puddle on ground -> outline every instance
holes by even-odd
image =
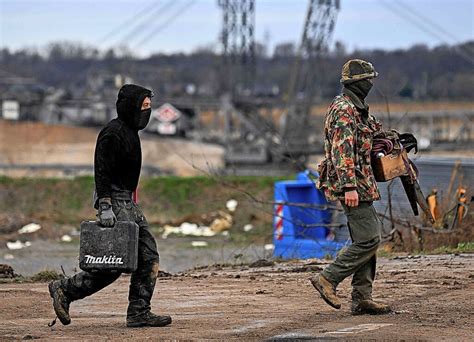
[[[241,255],[237,263],[250,262],[269,256],[262,246],[256,246],[250,245],[245,248],[245,253],[241,253],[243,249],[231,243],[214,239],[216,244],[208,248],[191,248],[193,238],[171,237],[165,240],[157,238],[158,250],[160,254],[160,268],[171,273],[176,273],[191,269],[197,266],[203,266],[218,263],[236,263],[235,255]],[[61,243],[50,240],[34,240],[29,247],[13,251],[0,246],[0,263],[10,265],[16,273],[25,276],[30,276],[42,270],[54,270],[62,274],[61,266],[67,275],[71,276],[80,270],[78,266],[79,243]],[[218,245],[219,241],[223,243]]]
[[[256,320],[250,324],[244,325],[237,328],[233,329],[229,331],[230,333],[237,334],[244,333],[250,330],[255,329],[262,328],[266,326],[268,324],[273,322],[269,320]]]
[[[349,327],[325,333],[325,335],[338,334],[354,334],[362,332],[366,332],[380,329],[381,328],[388,326],[392,326],[394,324],[382,323],[374,323],[370,324],[362,324],[351,327]]]

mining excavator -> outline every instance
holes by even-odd
[[[250,96],[252,83],[252,78],[255,74],[253,64],[253,26],[254,4],[253,0],[239,1],[226,0],[219,3],[224,10],[224,30],[222,34],[225,64],[224,69],[228,91],[222,98],[221,110],[224,114],[225,122],[225,157],[226,169],[235,174],[257,174],[266,173],[275,174],[304,169],[308,156],[322,151],[322,143],[318,140],[311,141],[311,132],[310,115],[315,95],[318,90],[317,78],[322,72],[319,63],[320,57],[327,53],[340,5],[339,0],[309,0],[302,33],[295,60],[293,64],[283,112],[278,123],[260,114],[259,106],[263,105]],[[232,46],[231,42],[239,42],[231,39],[233,34],[240,35],[240,43]]]

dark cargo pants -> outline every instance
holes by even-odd
[[[363,299],[372,299],[372,285],[375,277],[376,269],[376,252],[381,239],[382,223],[375,210],[371,202],[360,202],[359,207],[348,207],[344,204],[342,204],[348,223],[349,230],[352,240],[352,244],[336,258],[334,262],[324,269],[322,275],[327,279],[335,286],[347,277],[353,274],[352,283],[352,300],[357,302]]]
[[[141,209],[130,199],[125,200],[112,198],[112,207],[118,221],[133,221],[137,223],[139,227],[138,258],[138,265],[136,270],[131,275],[129,291],[129,305],[127,311],[127,316],[132,317],[150,311],[152,297],[159,268],[159,256],[155,240],[148,228],[148,223]],[[112,283],[119,278],[120,273],[102,272],[84,272],[84,271],[62,281],[62,286],[67,297],[72,301],[84,298],[93,294]]]

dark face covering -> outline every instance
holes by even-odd
[[[152,97],[152,91],[137,85],[127,84],[120,89],[116,105],[119,119],[123,121],[130,128],[137,131],[145,128],[149,121],[151,113],[151,109],[141,110],[141,108],[143,101],[146,97]]]
[[[345,85],[345,88],[349,89],[351,91],[363,102],[369,93],[373,85],[372,82],[367,79],[362,80],[358,81]]]
[[[134,127],[139,130],[140,130],[144,129],[147,125],[150,119],[151,111],[150,107],[149,109],[141,110],[134,118]]]

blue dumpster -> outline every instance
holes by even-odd
[[[315,187],[314,180],[309,176],[318,177],[317,173],[311,173],[307,171],[298,174],[296,180],[275,182],[274,234],[274,256],[285,259],[300,258],[298,259],[313,258],[320,258],[330,255],[334,257],[337,253],[348,242],[339,242],[327,240],[329,234],[329,230],[325,225],[331,223],[332,210],[324,207],[329,204],[322,193]]]

